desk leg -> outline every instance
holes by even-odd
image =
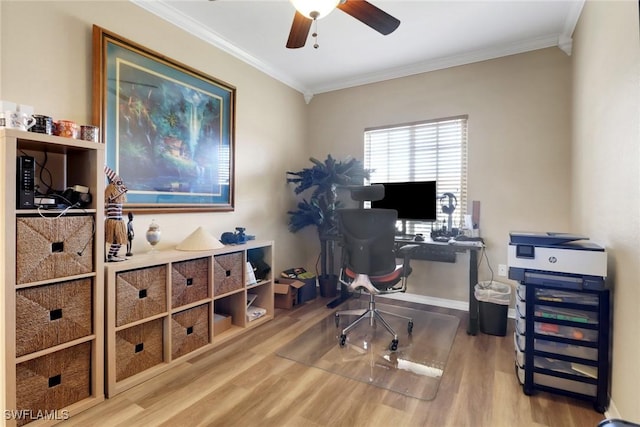
[[[335,299],[329,302],[326,306],[329,308],[334,308],[338,306],[349,299],[352,295],[349,291],[348,287],[345,285],[341,283],[340,286],[340,295]]]
[[[469,316],[467,334],[475,336],[478,330],[478,304],[474,292],[475,286],[478,282],[478,255],[477,257],[478,251],[474,249],[470,249],[469,253]]]

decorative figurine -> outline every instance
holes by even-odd
[[[236,227],[236,233],[230,232],[224,232],[221,236],[220,241],[224,244],[243,244],[252,239],[252,236],[247,236],[245,233],[245,227]]]
[[[126,225],[122,217],[122,212],[123,204],[126,200],[126,194],[128,190],[119,176],[111,169],[105,165],[104,171],[107,176],[109,183],[105,189],[105,242],[111,244],[106,259],[107,262],[125,261],[125,258],[118,257],[118,253],[122,245],[127,243],[128,234]]]
[[[160,241],[161,233],[159,225],[155,223],[155,220],[152,220],[152,222],[149,226],[148,230],[146,232],[146,239],[152,247],[151,252],[155,252],[155,245]]]
[[[133,217],[134,217],[132,212],[128,213],[127,234],[127,241],[128,239],[127,247],[127,251],[126,256],[131,256],[133,255],[132,250],[132,241],[135,236],[135,234],[133,226]]]

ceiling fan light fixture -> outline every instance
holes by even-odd
[[[290,0],[290,1],[298,12],[304,16],[310,19],[316,20],[324,17],[334,10],[340,1],[341,0]]]

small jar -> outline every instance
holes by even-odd
[[[150,244],[152,248],[152,253],[155,249],[155,247],[160,240],[161,236],[161,233],[159,225],[153,219],[152,222],[149,226],[148,230],[146,232],[146,241]]]
[[[78,125],[74,122],[69,120],[58,120],[55,124],[54,131],[54,135],[59,136],[78,139],[80,130]]]

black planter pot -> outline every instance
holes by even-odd
[[[320,294],[323,297],[335,297],[337,294],[337,289],[338,279],[337,275],[321,275],[318,279],[319,282]]]

